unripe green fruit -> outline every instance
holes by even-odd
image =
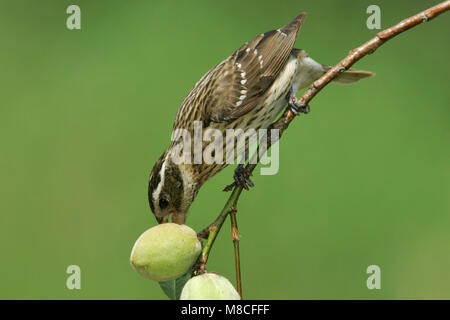
[[[180,300],[240,300],[241,298],[239,294],[227,278],[215,273],[207,273],[191,278],[185,285],[180,296]]]
[[[188,226],[171,223],[164,223],[151,228],[144,232],[137,240],[132,250],[130,260],[131,264],[138,273],[145,277],[158,282],[172,280],[177,278],[187,273],[193,265],[201,252],[201,244],[197,237],[196,232]]]

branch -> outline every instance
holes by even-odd
[[[194,274],[203,274],[206,270],[205,266],[208,260],[210,251],[215,240],[228,214],[232,212],[236,212],[236,208],[237,202],[241,193],[243,189],[242,187],[235,187],[233,191],[224,207],[216,220],[209,226],[202,231],[198,233],[198,237],[201,238],[208,237],[203,247],[202,252],[199,259],[198,267],[194,270]]]
[[[340,73],[350,68],[355,63],[368,54],[372,53],[387,41],[393,38],[403,32],[410,29],[423,22],[429,21],[441,14],[450,9],[450,1],[446,1],[408,18],[393,26],[385,30],[380,32],[373,38],[359,47],[351,51],[347,57],[340,61],[337,65],[332,68],[324,75],[313,83],[312,87],[307,90],[298,100],[299,104],[302,106],[306,106],[314,97],[320,91]],[[284,116],[291,120],[285,119],[289,122],[293,119],[293,114],[289,117],[285,114]]]
[[[236,211],[232,211],[229,213],[231,221],[232,239],[234,247],[235,259],[236,276],[237,290],[242,300],[242,283],[241,279],[240,260],[239,241],[240,237],[238,228],[237,224]]]
[[[389,28],[378,33],[375,37],[358,47],[352,50],[348,55],[316,81],[311,86],[298,100],[300,107],[306,107],[313,98],[328,84],[341,73],[348,69],[355,63],[367,55],[372,53],[387,41],[423,22],[427,22],[450,9],[450,0],[448,0],[408,18]],[[232,219],[235,217],[237,203],[243,188],[242,186],[233,184],[228,187],[232,192],[228,200],[217,219],[209,226],[199,233],[199,237],[208,237],[203,248],[198,269],[194,273],[203,273],[206,269],[206,264],[213,244],[228,214],[232,214]],[[283,115],[275,122],[270,127],[270,129],[279,129],[279,138],[296,116],[288,107]],[[235,250],[237,278],[239,292],[242,297],[239,262],[239,248],[235,241]],[[257,164],[250,163],[246,165],[247,171],[251,173],[255,168]],[[261,154],[265,153],[275,141],[268,139],[267,145]],[[235,226],[236,222],[232,220],[232,224]]]

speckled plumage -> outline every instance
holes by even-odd
[[[227,129],[264,129],[270,126],[287,104],[287,96],[291,93],[295,94],[299,89],[308,86],[325,72],[326,67],[309,58],[304,50],[293,49],[298,32],[306,16],[303,12],[297,16],[288,24],[282,28],[264,33],[247,42],[227,58],[209,71],[199,80],[188,94],[180,106],[176,116],[173,129],[186,129],[193,137],[194,121],[200,121],[204,130],[210,128],[217,129],[223,132]],[[159,222],[167,222],[169,214],[173,212],[173,222],[184,223],[185,215],[201,186],[210,178],[227,166],[227,164],[186,163],[176,164],[171,161],[170,155],[179,140],[175,138],[155,165],[150,176],[149,187],[149,200],[151,209]],[[352,82],[372,74],[355,71],[358,75]]]

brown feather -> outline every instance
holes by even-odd
[[[375,75],[373,72],[361,70],[353,69],[348,69],[337,76],[333,81],[342,84],[349,84],[360,80],[361,79],[373,76]],[[326,65],[322,65],[324,70],[325,73],[333,67]]]
[[[174,128],[182,127],[187,129],[194,120],[200,120],[206,122],[229,122],[245,114],[257,106],[260,101],[260,97],[265,93],[275,80],[286,63],[296,39],[299,30],[307,14],[301,13],[285,26],[277,30],[269,31],[254,38],[246,43],[221,63],[207,73],[193,88],[181,105],[177,115]],[[197,110],[192,110],[195,105]]]

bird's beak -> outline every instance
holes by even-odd
[[[166,215],[162,217],[159,217],[155,215],[156,221],[157,219],[158,224],[166,223],[168,222],[169,214]]]
[[[172,222],[175,223],[180,224],[184,224],[185,222],[186,217],[185,213],[172,212]],[[158,223],[158,224],[167,223],[169,222],[169,217],[171,213],[169,213],[162,217],[155,216]]]
[[[180,224],[184,224],[186,219],[186,214],[184,213],[173,212],[172,217],[172,222],[175,223]]]

